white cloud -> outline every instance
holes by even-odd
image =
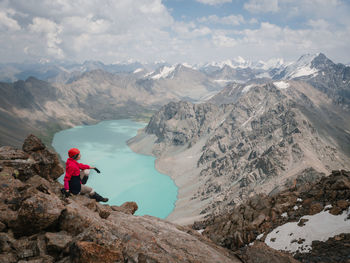
[[[203,4],[212,5],[218,5],[226,3],[230,3],[233,1],[231,0],[197,0],[195,1],[199,2]]]
[[[198,26],[194,23],[192,22],[188,23],[182,22],[177,22],[173,25],[172,29],[179,35],[176,37],[180,38],[191,39],[199,37],[202,37],[211,34],[212,31],[208,27]]]
[[[17,55],[14,49],[22,50],[25,59],[47,56],[53,58],[68,58],[74,60],[82,61],[87,59],[102,60],[108,63],[126,58],[142,59],[146,60],[157,59],[157,55],[166,52],[173,40],[169,34],[169,29],[175,23],[161,0],[142,0],[132,1],[128,0],[106,1],[91,0],[87,1],[53,0],[42,0],[39,5],[36,0],[12,0],[0,2],[0,9],[14,9],[13,17],[20,15],[23,29],[27,28],[30,30],[22,30],[16,35],[9,36],[7,32],[0,27],[0,37],[4,39],[15,38],[20,41],[14,41],[13,45],[8,52],[3,52],[6,58],[14,59]],[[209,29],[203,27],[198,29],[191,29],[196,35],[207,34]],[[10,45],[0,40],[1,47],[4,48]],[[27,43],[22,46],[21,40]],[[156,57],[152,52],[157,52]]]
[[[171,62],[201,62],[211,60],[220,60],[240,56],[252,59],[268,59],[272,57],[282,57],[288,59],[296,59],[300,54],[322,52],[339,62],[350,61],[348,49],[350,42],[350,5],[344,0],[311,0],[307,1],[297,0],[252,0],[241,2],[241,7],[258,15],[250,17],[237,13],[221,17],[215,11],[221,8],[209,8],[214,14],[197,19],[187,16],[186,22],[177,17],[174,19],[161,0],[142,0],[132,1],[128,0],[108,1],[91,0],[87,1],[55,0],[42,0],[39,5],[37,0],[7,0],[0,2],[0,60],[5,61],[15,61],[64,58],[82,62],[86,60],[100,60],[107,63],[132,59],[143,61],[165,60]],[[206,4],[217,5],[232,2],[227,0],[201,0]],[[278,22],[277,17],[283,17],[283,27]],[[289,21],[293,21],[293,27],[287,25]],[[278,12],[271,15],[265,12]],[[230,11],[238,12],[239,9]]]
[[[244,24],[245,22],[245,20],[242,15],[233,15],[221,17],[219,17],[216,15],[209,15],[211,16],[199,18],[198,21],[202,23],[210,23],[228,25],[232,25],[236,26],[237,25]]]
[[[237,41],[233,38],[226,35],[225,33],[221,32],[216,32],[213,36],[213,44],[214,42],[215,46],[225,48],[231,48],[237,45]]]
[[[238,42],[237,46],[242,55],[247,54],[256,58],[260,57],[263,59],[270,57],[276,57],[280,56],[295,59],[302,54],[309,53],[325,52],[327,54],[340,54],[345,52],[346,48],[346,43],[350,43],[350,35],[348,35],[350,28],[345,31],[341,30],[332,30],[324,26],[323,21],[311,22],[318,28],[292,29],[288,27],[281,27],[277,25],[265,22],[260,24],[260,28],[252,30],[250,29],[243,30],[239,33],[241,37],[237,40]],[[322,23],[322,27],[318,25]],[[339,53],[335,51],[338,49]]]
[[[62,31],[62,26],[57,25],[56,23],[50,20],[43,18],[36,17],[33,19],[33,23],[29,25],[29,30],[34,33],[42,33],[46,36],[47,44],[46,48],[48,53],[48,54],[60,59],[64,58],[64,53],[62,49],[58,45],[62,43],[62,39],[58,36]]]
[[[16,20],[8,16],[10,14],[8,13],[13,13],[13,9],[11,12],[8,12],[0,11],[0,29],[1,27],[3,28],[16,31],[16,30],[20,30],[21,28]]]
[[[330,24],[326,21],[324,19],[312,20],[313,19],[309,20],[307,24],[311,26],[312,28],[317,29],[328,29],[330,26]]]
[[[244,4],[244,8],[250,12],[255,13],[260,13],[277,12],[279,9],[278,4],[278,0],[250,0],[249,2]]]
[[[110,22],[104,19],[100,18],[101,19],[95,18],[90,14],[85,17],[75,16],[64,18],[62,21],[62,25],[65,29],[65,32],[78,32],[82,33],[101,34],[109,31],[111,26]]]
[[[258,20],[255,18],[251,18],[249,21],[250,24],[258,24]]]

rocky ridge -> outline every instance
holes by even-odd
[[[349,110],[350,96],[349,83],[350,85],[350,67],[340,63],[336,64],[321,53],[314,55],[303,55],[297,62],[293,63],[274,75],[273,79],[279,80],[284,79],[292,79],[303,80],[319,90],[327,94],[333,101],[336,104],[342,105],[345,109]]]
[[[194,223],[193,228],[202,231],[203,235],[207,236],[217,244],[235,251],[239,254],[243,252],[242,256],[246,261],[253,255],[259,252],[265,239],[270,232],[280,226],[289,222],[298,222],[298,227],[303,228],[307,220],[301,218],[306,215],[314,215],[326,210],[333,215],[340,215],[346,211],[348,216],[345,220],[350,220],[350,172],[343,171],[333,171],[329,176],[321,178],[315,182],[304,182],[301,177],[299,181],[295,180],[290,186],[290,188],[277,194],[267,195],[262,194],[253,196],[248,201],[234,207],[231,212],[221,215],[211,215],[207,220]],[[307,252],[300,251],[294,253],[294,257],[302,262],[347,262],[349,254],[349,239],[350,227],[347,232],[330,237],[327,241],[313,241],[311,250]],[[249,256],[243,254],[250,249]],[[260,261],[255,261],[252,257],[250,262],[262,262]],[[265,254],[269,250],[261,249]],[[294,241],[303,243],[303,240],[296,240]],[[294,235],[291,229],[291,235]]]
[[[268,193],[282,191],[288,182],[300,176],[312,179],[318,178],[334,169],[349,169],[350,139],[348,132],[350,115],[343,107],[335,105],[329,96],[303,81],[277,81],[266,83],[237,84],[226,88],[207,103],[194,105],[188,102],[171,103],[165,106],[153,116],[146,129],[129,143],[134,150],[158,156],[156,164],[161,171],[171,175],[180,188],[178,203],[193,207],[192,215],[200,215],[232,209],[233,205],[241,202],[256,192]],[[185,207],[179,206],[179,213]],[[221,98],[226,98],[223,104]]]
[[[209,240],[192,229],[173,224],[166,221],[149,216],[132,216],[138,206],[132,202],[126,203],[119,207],[99,204],[94,200],[82,195],[64,198],[60,192],[62,185],[55,180],[64,172],[56,154],[47,149],[37,137],[30,135],[25,141],[21,150],[9,146],[0,147],[0,175],[1,179],[0,204],[0,262],[85,262],[233,262],[240,262],[232,253],[216,245]]]

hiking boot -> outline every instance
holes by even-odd
[[[101,196],[97,193],[95,192],[91,197],[91,198],[96,200],[98,202],[106,202],[110,199],[106,198],[105,198]]]

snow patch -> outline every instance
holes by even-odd
[[[263,72],[265,73],[261,73],[256,76],[256,78],[271,78],[270,74],[267,72]]]
[[[134,74],[144,71],[144,69],[143,68],[139,68],[137,69],[133,72]]]
[[[286,89],[290,86],[289,83],[288,83],[284,81],[280,81],[272,83],[278,88],[281,89]]]
[[[246,68],[258,69],[267,70],[274,68],[279,68],[283,66],[284,65],[285,66],[284,60],[280,58],[277,58],[271,59],[265,62],[266,61],[254,61],[246,60],[239,56],[231,60],[229,59],[224,61],[218,62],[213,62],[198,66],[202,68],[211,67],[216,67],[221,69],[226,66],[227,66],[234,69],[239,68],[243,69]]]
[[[251,84],[246,86],[242,89],[243,94],[244,93],[247,93],[254,85],[255,84]]]
[[[312,75],[318,72],[318,70],[314,68],[311,68],[310,65],[306,66],[301,68],[299,68],[289,77],[291,78],[295,78],[299,77]]]
[[[235,81],[233,80],[219,79],[213,81],[220,84],[224,83],[222,84],[224,84]]]
[[[311,250],[312,241],[316,240],[321,241],[325,241],[334,236],[343,233],[350,233],[350,220],[346,218],[350,215],[350,210],[344,212],[340,215],[334,216],[327,211],[323,211],[315,215],[302,217],[301,219],[308,219],[304,226],[300,227],[297,222],[290,222],[278,227],[268,234],[264,242],[269,246],[274,249],[286,251],[294,253],[298,251],[303,252],[307,252]]]
[[[215,92],[211,92],[200,98],[200,101],[207,101],[214,97],[219,91],[213,91]]]
[[[256,117],[261,115],[262,113],[263,115],[264,110],[264,106],[263,106],[261,107],[260,108],[260,109],[256,111],[255,115],[252,116],[247,119],[240,127],[243,127],[247,124],[253,119]]]
[[[146,78],[154,74],[154,71],[151,72],[146,74],[143,76]]]
[[[285,213],[281,214],[282,217],[287,218],[288,216],[287,212],[283,212]]]
[[[264,233],[261,234],[256,237],[256,240],[260,240],[264,235]]]
[[[328,206],[327,204],[324,208],[324,210],[331,209],[332,207],[332,205],[330,203]]]
[[[203,233],[205,229],[204,229],[197,230],[198,233],[201,234]]]
[[[182,66],[192,69],[195,69],[193,66],[185,62],[186,63],[182,63]]]

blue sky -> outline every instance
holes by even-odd
[[[43,61],[63,60],[82,62],[86,60],[99,60],[105,63],[135,60],[143,62],[149,62],[162,60],[172,63],[184,62],[191,63],[202,63],[210,61],[220,61],[240,57],[251,60],[268,60],[274,58],[282,58],[287,61],[295,60],[303,54],[323,52],[335,62],[350,63],[350,2],[346,0],[170,0],[43,0],[0,0],[0,60],[4,62]]]
[[[292,28],[296,28],[306,22],[304,17],[287,17],[283,15],[283,12],[269,12],[265,13],[255,12],[252,13],[247,10],[249,9],[244,8],[244,4],[250,3],[247,1],[240,1],[236,0],[224,2],[220,3],[220,1],[214,5],[204,4],[198,1],[178,0],[166,0],[162,2],[168,9],[170,13],[176,21],[186,21],[188,22],[213,15],[220,17],[225,17],[233,15],[236,16],[240,15],[247,20],[256,19],[259,21],[268,21],[277,24],[286,26],[290,26]],[[254,26],[250,26],[250,28],[254,28]]]

